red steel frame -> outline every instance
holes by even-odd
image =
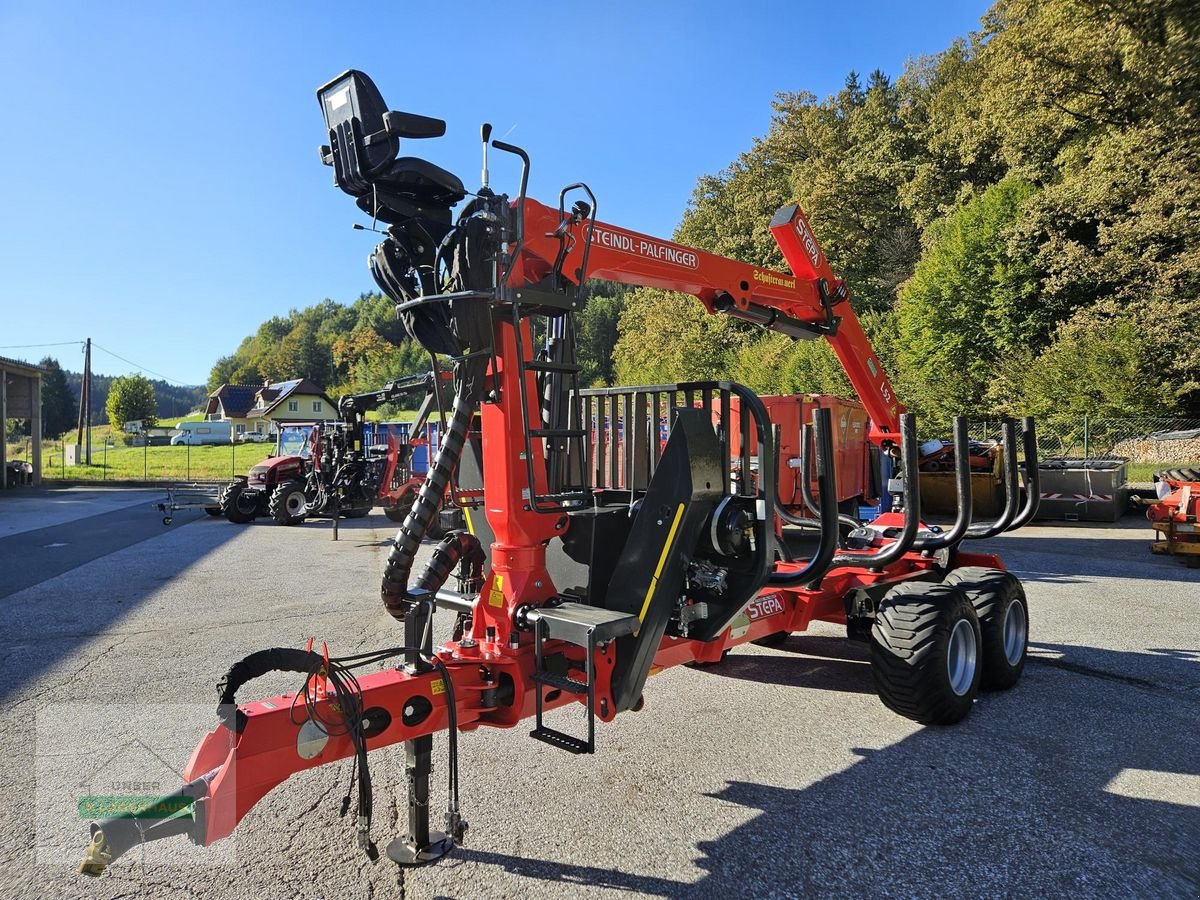
[[[514,629],[514,613],[519,605],[538,604],[558,595],[546,567],[546,542],[569,527],[568,516],[532,511],[529,491],[545,493],[545,462],[539,441],[532,441],[537,486],[527,484],[524,423],[539,418],[531,371],[525,393],[529,408],[521,415],[516,326],[510,318],[495,318],[496,369],[490,376],[501,400],[481,407],[484,473],[484,511],[495,535],[488,573],[472,617],[473,647],[451,642],[436,652],[451,674],[460,730],[487,726],[509,728],[535,712],[533,635]],[[690,293],[713,312],[726,294],[743,310],[756,303],[798,320],[819,324],[827,319],[819,281],[824,278],[840,323],[829,339],[875,424],[872,439],[883,441],[898,433],[901,407],[851,308],[843,284],[833,274],[799,208],[781,211],[771,228],[794,274],[773,272],[597,222],[586,275]],[[239,735],[220,725],[197,746],[183,776],[188,781],[203,777],[208,783],[204,844],[224,838],[263,796],[294,773],[353,755],[350,738],[332,735],[319,753],[307,759],[297,753],[301,716],[293,723],[293,694],[241,704],[247,722]],[[804,631],[812,620],[845,623],[844,597],[853,590],[920,577],[936,567],[935,560],[911,552],[882,572],[844,566],[828,571],[819,589],[766,587],[720,640],[706,643],[666,636],[656,655],[653,671],[688,662],[716,662],[727,649],[776,633]],[[449,718],[440,674],[386,670],[360,677],[363,708],[380,707],[397,712],[420,696],[432,703],[432,711],[421,723],[408,727],[397,713],[383,731],[367,741],[371,749],[428,735],[447,728]],[[523,207],[526,240],[513,264],[511,285],[535,284],[551,273],[559,242],[548,235],[560,225],[559,211],[527,199]],[[598,648],[595,675],[597,716],[608,722],[615,716],[611,685],[614,645]],[[587,222],[571,226],[575,242],[563,271],[576,271],[581,261]],[[551,652],[564,652],[577,668],[568,675],[585,682],[583,648],[555,643]],[[511,678],[512,705],[485,706],[482,697]],[[959,551],[958,564],[1003,567],[995,556]],[[576,696],[551,691],[544,706],[551,709],[577,701]],[[888,513],[876,522],[884,527],[901,525],[902,516]],[[776,563],[780,574],[801,570],[803,563]],[[527,330],[521,343],[527,354],[531,344]]]

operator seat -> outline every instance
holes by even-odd
[[[355,198],[358,206],[369,215],[394,225],[414,217],[449,227],[450,208],[464,198],[466,191],[460,179],[452,173],[426,160],[409,156],[397,158],[401,137],[420,138],[441,136],[445,131],[445,121],[406,113],[389,112],[380,92],[368,76],[356,70],[348,70],[317,90],[318,96],[329,132],[330,144],[321,148],[322,162],[333,167],[337,186]]]

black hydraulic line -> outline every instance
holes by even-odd
[[[424,570],[418,577],[413,586],[414,589],[428,591],[433,594],[440,590],[460,561],[465,557],[470,567],[471,579],[482,581],[482,569],[486,556],[479,540],[475,536],[463,531],[457,531],[449,534],[438,544]]]
[[[794,586],[804,584],[817,585],[828,569],[837,551],[838,533],[837,517],[836,468],[833,455],[831,415],[829,409],[816,409],[813,418],[814,439],[818,450],[816,463],[818,484],[820,496],[820,542],[817,550],[804,568],[792,573],[773,572],[768,579],[769,584],[781,586]]]
[[[1024,526],[1036,515],[1040,502],[1040,484],[1038,450],[1034,421],[1033,417],[1026,416],[1022,420],[1022,426],[1025,461],[1025,504],[1017,517],[1005,530],[1014,530]]]
[[[876,569],[884,567],[901,558],[912,546],[917,534],[920,518],[918,455],[915,415],[905,413],[900,416],[901,453],[905,491],[904,523],[900,533],[893,542],[872,553],[858,553],[844,552],[835,554],[832,564]]]
[[[966,535],[966,539],[982,539],[994,537],[1005,531],[1013,524],[1016,517],[1019,499],[1018,465],[1016,455],[1016,427],[1013,419],[1006,417],[1002,423],[1003,445],[1003,460],[1005,491],[1005,504],[1000,516],[994,522],[975,525],[968,529]]]
[[[972,515],[972,490],[968,430],[966,417],[956,416],[953,422],[953,436],[955,451],[955,473],[957,504],[957,516],[951,528],[938,534],[917,537],[913,544],[913,549],[924,551],[936,550],[951,546],[957,546],[964,538],[971,523]]]
[[[462,455],[473,414],[474,404],[465,396],[469,388],[465,387],[455,395],[452,416],[444,434],[437,455],[430,465],[427,475],[407,516],[397,533],[386,564],[381,586],[381,596],[390,614],[402,621],[408,608],[408,582],[414,558],[421,541],[439,510],[447,487]]]

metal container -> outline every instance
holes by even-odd
[[[1045,520],[1116,522],[1127,509],[1129,493],[1124,486],[1126,482],[1126,458],[1109,457],[1088,459],[1070,458],[1052,458],[1039,462],[1041,496],[1037,519]]]
[[[921,507],[922,514],[952,516],[956,514],[958,505],[957,487],[954,472],[921,472],[919,476]],[[977,473],[971,473],[972,503],[973,519],[997,518],[1003,506],[1003,485],[999,476],[991,472]]]

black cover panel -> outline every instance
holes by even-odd
[[[694,556],[710,514],[723,495],[721,464],[723,456],[708,410],[680,409],[612,578],[604,605],[609,609],[639,616],[642,622],[638,635],[619,639],[613,683],[617,712],[629,709],[638,701],[654,658],[683,587],[687,563]]]

